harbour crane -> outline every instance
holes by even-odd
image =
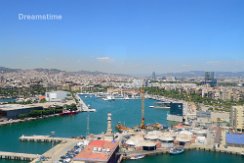
[[[145,100],[144,93],[144,86],[142,86],[140,91],[141,101],[141,122],[140,127],[141,129],[145,129],[145,125],[144,110],[144,98]]]

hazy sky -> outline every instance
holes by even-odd
[[[19,68],[35,68],[39,67],[48,68],[57,68],[70,71],[77,70],[84,70],[140,74],[154,71],[158,73],[195,70],[228,71],[244,71],[244,0],[238,0],[123,0],[28,0],[0,0],[0,66]],[[43,21],[19,20],[17,15],[21,13],[26,15],[37,14],[58,14],[62,15],[63,19],[59,21]]]

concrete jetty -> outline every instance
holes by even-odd
[[[22,160],[31,161],[40,157],[40,155],[36,154],[21,153],[11,152],[6,152],[0,151],[0,159],[5,159],[18,160]]]
[[[21,141],[26,141],[41,142],[52,142],[57,143],[64,142],[69,140],[69,138],[53,137],[46,135],[39,135],[27,136],[23,135],[18,139]]]
[[[47,159],[48,160],[42,161],[44,163],[57,162],[60,158],[63,155],[73,148],[78,142],[82,141],[82,139],[74,138],[69,138],[53,137],[45,135],[40,135],[26,136],[22,135],[19,139],[22,141],[26,141],[41,142],[51,142],[58,143],[58,144],[54,146],[49,150],[41,155]],[[32,159],[32,163],[34,163],[39,160],[40,155],[39,157],[39,155]]]
[[[52,148],[43,154],[42,155],[46,158],[48,159],[44,161],[41,162],[45,163],[58,162],[58,161],[60,158],[62,156],[74,147],[77,143],[81,141],[80,139],[65,139],[67,140],[63,141],[60,143],[56,145]],[[34,160],[30,163],[34,163],[39,160],[38,159],[38,158]]]
[[[243,155],[241,154],[242,152],[242,148],[236,147],[225,147],[221,145],[222,146],[216,147],[214,148],[213,146],[209,146],[205,145],[201,146],[202,145],[192,145],[184,149],[189,150],[199,150],[213,152],[225,153],[229,154],[238,155]]]
[[[85,103],[78,95],[77,93],[76,98],[78,99],[80,107],[78,109],[79,111],[86,112],[93,112],[97,110],[93,109],[90,109]]]

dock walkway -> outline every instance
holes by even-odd
[[[144,155],[148,156],[153,155],[164,154],[168,152],[166,149],[156,149],[158,150],[150,151],[146,151],[142,150],[138,151],[130,151],[120,152],[117,154],[123,155],[123,159],[127,159],[131,157],[131,156],[138,155]]]
[[[77,93],[76,98],[78,99],[80,107],[79,105],[78,109],[79,111],[84,112],[94,112],[94,110],[89,108],[86,104],[78,95]]]
[[[56,143],[63,142],[69,140],[69,138],[67,138],[53,137],[46,135],[39,135],[27,136],[23,135],[19,138],[21,142],[22,141],[26,141],[41,142],[52,142]]]
[[[48,159],[47,160],[42,162],[45,163],[58,162],[58,161],[60,158],[62,156],[74,147],[77,143],[81,141],[80,139],[67,139],[66,141],[62,141],[62,142],[56,145],[52,148],[46,152],[44,153],[43,154],[44,157]],[[35,163],[38,159],[34,160],[30,163]]]
[[[198,150],[209,151],[216,152],[225,153],[237,155],[241,155],[241,153],[243,149],[238,147],[229,147],[225,148],[225,147],[221,145],[220,147],[213,148],[213,146],[209,146],[205,145],[206,146],[194,145],[190,145],[192,146],[185,148],[187,149]]]
[[[0,151],[0,159],[5,159],[18,160],[22,160],[31,161],[40,157],[40,155],[36,154],[21,153],[11,152],[6,152]]]

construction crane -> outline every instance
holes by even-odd
[[[141,101],[141,122],[140,127],[141,129],[145,129],[145,125],[144,110],[144,101],[145,97],[144,96],[144,87],[142,86],[140,91]]]

